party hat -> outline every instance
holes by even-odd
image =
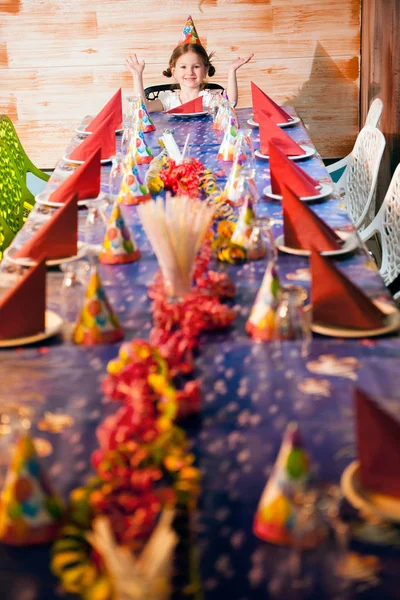
[[[93,268],[89,283],[86,292],[84,300],[84,304],[73,333],[73,340],[76,344],[91,345],[116,342],[123,338],[123,331],[115,314],[106,296],[98,273],[97,268]]]
[[[132,157],[134,162],[139,165],[144,164],[150,163],[152,161],[153,157],[152,153],[150,149],[146,144],[143,132],[139,130],[139,126],[134,128],[134,132],[131,140],[129,149],[129,153]]]
[[[237,128],[235,124],[234,119],[231,115],[228,123],[225,130],[224,136],[218,151],[217,159],[223,161],[232,162],[234,159],[235,149],[235,145],[238,133]]]
[[[107,264],[119,264],[133,262],[140,258],[140,252],[136,247],[132,239],[128,228],[126,227],[122,212],[117,200],[114,204],[109,222],[107,228],[101,252],[100,251],[99,262]]]
[[[298,508],[294,502],[295,495],[304,490],[309,471],[309,460],[300,437],[298,426],[294,423],[289,423],[286,430],[280,450],[271,475],[263,492],[257,509],[253,525],[253,533],[262,540],[278,544],[291,544],[293,540],[293,532],[298,512]]]
[[[187,19],[184,27],[182,32],[182,36],[178,44],[178,45],[189,44],[196,44],[201,45],[201,43],[194,24],[192,17],[189,15]]]
[[[111,121],[111,125],[114,131],[122,128],[123,117],[122,110],[122,93],[121,87],[107,103],[94,119],[87,125],[85,131],[90,132],[94,132],[108,117],[112,117]]]
[[[179,114],[191,114],[201,112],[203,111],[203,97],[199,95],[199,97],[177,106],[166,111],[166,113]]]
[[[282,203],[284,226],[284,235],[285,245],[290,247],[310,250],[313,248],[319,252],[340,250],[342,246],[342,240],[315,212],[299,199],[289,186],[283,183],[282,188],[283,194]]]
[[[29,436],[25,435],[19,439],[16,445],[14,456],[9,469],[0,498],[0,541],[7,544],[22,546],[50,542],[57,534],[62,514],[62,504],[53,491],[41,465],[32,440]]]
[[[15,339],[31,336],[44,331],[45,327],[46,291],[46,266],[44,258],[39,263],[27,271],[20,281],[0,299],[0,340]]]
[[[292,121],[292,118],[266,94],[255,84],[251,81],[251,87],[253,110],[254,117],[256,122],[259,123],[261,117],[262,119],[261,111],[264,111],[267,116],[276,124],[286,123]]]
[[[142,133],[147,133],[156,130],[156,128],[148,112],[145,103],[141,98],[141,104],[137,111],[137,116],[141,129]]]
[[[292,138],[273,122],[263,110],[260,111],[259,120],[260,146],[262,154],[268,156],[270,141],[274,142],[277,147],[287,156],[301,156],[305,154],[305,150],[295,142]]]
[[[85,161],[83,164],[76,168],[72,174],[50,195],[49,200],[52,202],[64,203],[71,194],[75,195],[76,200],[96,198],[99,194],[100,190],[101,152],[100,148],[96,148],[93,152]]]
[[[101,159],[104,160],[108,159],[116,153],[116,139],[115,130],[113,122],[113,116],[111,113],[97,128],[92,134],[88,136],[70,153],[69,157],[71,160],[86,161],[93,153],[96,149],[101,148]]]
[[[274,330],[275,312],[279,302],[280,290],[280,283],[278,275],[274,265],[268,264],[263,279],[252,308],[246,326],[246,331],[252,337],[264,341],[270,340]]]
[[[136,205],[140,203],[152,199],[147,186],[142,180],[137,167],[132,158],[131,154],[128,154],[126,161],[126,168],[118,198],[118,202],[123,205]]]
[[[354,329],[364,330],[379,329],[384,325],[385,316],[360,288],[355,285],[326,258],[322,256],[316,251],[312,249],[311,259],[313,322]]]
[[[273,194],[282,195],[282,191],[281,184],[284,183],[290,186],[294,193],[300,198],[305,197],[314,196],[319,193],[319,182],[310,177],[307,173],[285,155],[276,145],[273,141],[269,141],[269,160],[271,183],[271,190]]]
[[[250,198],[246,198],[242,207],[241,207],[237,223],[231,238],[231,242],[246,249],[247,249],[252,232],[253,228],[253,224],[252,223],[255,217],[255,215],[252,202]]]
[[[78,208],[75,196],[70,196],[68,201],[63,204],[42,227],[39,228],[33,235],[14,255],[17,258],[28,258],[37,262],[43,257],[49,260],[61,259],[77,255],[78,221]]]
[[[375,402],[370,396],[360,389],[355,389],[356,415],[356,425],[358,454],[360,466],[360,482],[367,489],[378,494],[383,494],[400,498],[400,422],[395,419]]]

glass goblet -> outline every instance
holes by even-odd
[[[125,156],[121,153],[117,153],[112,159],[112,166],[110,171],[109,180],[109,197],[112,202],[115,200],[119,193],[122,182],[125,172]]]
[[[287,341],[296,342],[300,347],[301,357],[307,357],[309,353],[312,337],[309,314],[304,311],[303,307],[307,292],[301,293],[301,286],[289,286],[282,289],[281,298],[275,313],[274,327],[272,337],[272,342],[276,348],[281,349],[282,342]]]

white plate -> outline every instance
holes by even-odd
[[[276,123],[276,125],[282,128],[284,128],[292,126],[297,124],[301,121],[299,117],[292,117],[292,120],[288,122],[278,123]],[[259,123],[257,123],[253,118],[249,118],[247,122],[250,126],[259,128]]]
[[[62,158],[63,161],[70,164],[74,164],[79,165],[77,164],[82,164],[86,161],[82,160],[73,160],[68,157],[69,156],[64,155]],[[100,163],[101,162],[103,164],[107,163],[112,162],[112,160],[113,156],[111,156],[105,159],[101,159]]]
[[[46,263],[47,267],[56,266],[65,263],[72,262],[80,259],[87,255],[87,248],[86,244],[78,241],[78,251],[77,255],[75,255],[58,259],[47,260]],[[37,264],[35,261],[28,258],[21,257],[15,258],[13,256],[16,251],[15,247],[8,247],[4,252],[4,258],[6,258],[11,262],[18,265],[28,267],[33,266]]]
[[[317,151],[313,148],[304,144],[299,144],[299,145],[305,152],[305,154],[297,156],[288,156],[289,159],[295,161],[306,159],[312,157],[316,152]],[[262,154],[260,150],[256,149],[258,150],[255,150],[255,155],[260,158],[263,159],[269,160],[269,156],[267,155]]]
[[[3,348],[19,346],[35,343],[49,338],[59,333],[63,324],[62,318],[56,313],[47,309],[45,312],[45,331],[27,337],[3,340],[0,340],[0,348]]]
[[[340,483],[343,494],[352,505],[359,510],[368,514],[376,516],[384,520],[392,522],[400,523],[400,499],[398,498],[382,494],[375,493],[362,487],[360,480],[360,468],[359,461],[353,461],[343,472]]]
[[[189,113],[178,113],[168,112],[165,114],[170,115],[177,117],[182,117],[186,118],[186,117],[190,118],[197,117],[202,117],[210,114],[209,113],[208,111],[201,111],[203,112]]]
[[[91,117],[91,118],[86,120],[75,129],[75,132],[79,134],[79,135],[83,135],[87,136],[93,133],[92,131],[86,131],[85,129],[88,125],[93,119],[95,117]],[[122,128],[116,129],[115,132],[116,134],[123,132],[123,126]]]
[[[350,232],[336,231],[337,235],[345,242],[341,248],[342,249],[321,252],[321,255],[334,257],[343,255],[356,250],[359,246],[359,242],[356,232]],[[282,234],[275,239],[275,245],[277,249],[285,253],[300,256],[311,256],[311,250],[290,247],[285,245],[284,239],[284,235]]]
[[[333,337],[354,338],[375,337],[397,331],[400,327],[400,313],[394,305],[387,302],[384,302],[377,300],[372,301],[382,312],[386,314],[386,324],[380,328],[368,330],[353,329],[313,322],[311,324],[312,331],[319,334]],[[303,310],[312,310],[312,305],[310,305]]]
[[[64,203],[54,202],[47,200],[51,196],[51,192],[50,194],[44,190],[39,194],[35,196],[35,200],[38,204],[51,207],[58,208],[64,206]],[[89,203],[93,202],[102,201],[106,198],[107,194],[103,192],[100,192],[97,198],[86,199],[78,200],[78,206],[85,206]]]
[[[321,184],[320,190],[319,194],[313,196],[301,197],[299,199],[304,202],[311,202],[319,200],[324,198],[330,195],[333,191],[333,187],[329,185],[325,184]],[[282,195],[272,193],[271,188],[271,184],[263,189],[263,194],[275,200],[282,201]]]

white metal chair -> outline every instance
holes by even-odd
[[[365,125],[376,127],[378,126],[383,110],[383,103],[381,99],[375,98],[371,104],[366,118]],[[344,187],[346,168],[349,162],[350,154],[342,159],[333,163],[327,167],[327,171],[330,173],[331,177],[335,172],[343,170],[343,171],[338,179],[335,184],[338,190],[344,189]]]
[[[374,127],[369,126],[365,126],[358,135],[356,142],[349,158],[344,185],[344,195],[347,206],[347,210],[355,228],[360,231],[366,227],[373,219],[375,215],[375,203],[377,179],[380,165],[385,146],[385,138],[381,131]]]
[[[365,242],[376,234],[379,236],[382,250],[382,259],[380,269],[380,273],[384,281],[386,286],[390,285],[400,273],[400,163],[396,169],[382,204],[376,216],[367,228],[360,232],[361,239]],[[393,297],[397,298],[400,297],[400,291]]]

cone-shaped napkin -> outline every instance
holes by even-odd
[[[312,248],[319,252],[339,250],[342,248],[342,242],[339,236],[310,208],[298,198],[288,185],[282,183],[282,203],[284,226],[284,235],[285,245],[290,247],[311,250]]]
[[[266,94],[255,84],[251,82],[252,103],[253,107],[254,120],[258,123],[260,122],[260,118],[262,118],[261,111],[263,111],[274,123],[279,124],[289,122],[293,119]]]
[[[76,344],[91,345],[116,342],[123,339],[123,331],[115,314],[105,294],[98,271],[95,267],[92,272],[85,296],[83,307],[73,333],[73,340]]]
[[[278,544],[291,544],[293,540],[293,534],[298,508],[293,501],[295,494],[304,490],[309,471],[309,460],[302,443],[297,424],[291,422],[286,429],[280,450],[271,475],[263,492],[257,509],[253,525],[253,533],[262,540]]]
[[[276,309],[279,302],[280,290],[280,282],[274,265],[271,264],[267,266],[261,285],[259,289],[248,320],[246,324],[246,331],[252,337],[263,341],[267,341],[271,339],[274,330],[275,314]]]
[[[139,171],[130,154],[128,154],[126,161],[126,169],[121,186],[118,198],[118,202],[123,205],[137,205],[152,198],[147,186],[140,177]]]
[[[290,186],[290,187],[298,197],[305,197],[314,196],[319,193],[319,182],[312,178],[294,162],[287,158],[287,156],[276,146],[274,142],[270,141],[269,146],[269,161],[271,181],[271,189],[274,194],[282,195],[282,191],[281,184],[284,183]]]
[[[144,164],[150,163],[152,161],[153,157],[151,150],[146,144],[143,132],[139,130],[139,124],[135,129],[130,143],[129,152],[134,162],[139,165]]]
[[[66,258],[76,255],[78,250],[77,246],[78,208],[75,196],[71,196],[53,215],[14,255],[15,258],[28,258],[35,261],[39,261],[43,256],[48,260],[52,260]]]
[[[393,496],[400,498],[400,423],[379,406],[362,390],[356,388],[355,392],[357,437],[358,454],[360,465],[360,479],[363,487],[373,492]]]
[[[140,258],[140,252],[136,247],[133,241],[129,230],[126,226],[120,207],[117,200],[114,204],[109,222],[107,228],[101,252],[100,251],[99,262],[107,264],[119,264],[133,262]]]
[[[381,328],[384,324],[385,316],[364,293],[361,289],[356,286],[327,259],[312,249],[311,258],[313,322],[353,329],[367,330]]]
[[[138,118],[142,132],[147,133],[156,130],[156,128],[147,110],[145,103],[141,99],[141,105],[138,111]]]
[[[201,112],[203,111],[203,99],[201,95],[193,100],[187,102],[178,106],[168,110],[166,113],[181,114],[189,114]]]
[[[76,200],[96,198],[100,191],[101,151],[98,147],[83,164],[76,168],[72,174],[49,196],[49,201],[63,203],[72,195],[76,196]]]
[[[287,156],[300,156],[305,154],[304,149],[299,146],[294,140],[272,121],[262,109],[259,115],[260,146],[262,154],[268,156],[270,141],[274,142],[277,147]]]
[[[120,88],[115,94],[108,102],[98,114],[88,125],[84,131],[93,132],[109,117],[112,117],[111,125],[114,131],[122,128],[123,117],[122,110],[122,93]]]
[[[26,272],[22,279],[0,299],[0,340],[16,339],[31,336],[44,331],[45,327],[46,291],[46,267],[44,259]]]
[[[238,133],[237,128],[234,122],[234,118],[231,116],[225,130],[224,136],[218,151],[217,159],[222,161],[231,162],[234,160],[235,150],[235,144],[237,139]]]
[[[192,17],[189,15],[186,21],[185,25],[183,29],[181,38],[178,45],[189,44],[196,44],[201,45],[201,43],[194,24]]]
[[[40,463],[32,439],[28,436],[23,436],[17,443],[14,456],[8,472],[0,499],[0,541],[7,544],[16,545],[30,545],[50,542],[57,534],[62,514],[62,504],[53,491]]]
[[[254,220],[255,216],[252,203],[250,199],[246,198],[242,207],[241,207],[237,223],[231,238],[231,242],[244,248],[247,249],[252,232],[253,228],[252,221]]]
[[[99,148],[101,149],[101,160],[105,160],[116,154],[116,140],[115,131],[113,123],[113,116],[111,113],[98,127],[91,135],[86,137],[69,155],[69,160],[86,161],[91,156],[93,152]]]

